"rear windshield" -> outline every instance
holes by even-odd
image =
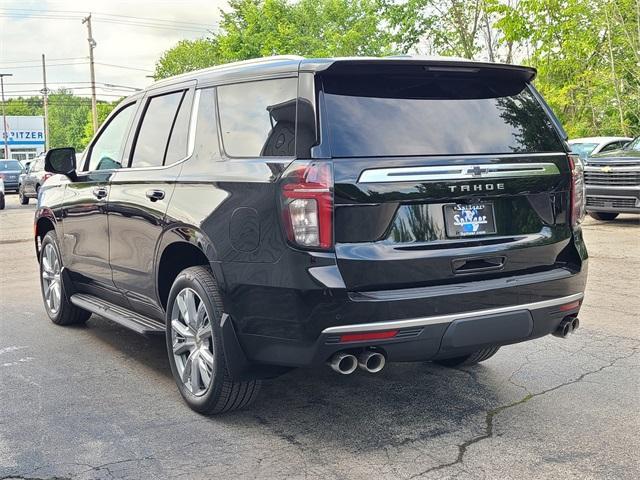
[[[0,160],[0,171],[20,171],[22,170],[22,166],[18,161],[8,160]]]
[[[434,75],[404,76],[386,74],[377,76],[329,75],[323,78],[323,88],[333,157],[349,157],[478,154],[526,153],[563,151],[562,144],[547,115],[524,81],[512,79],[507,81],[491,77],[482,77]]]

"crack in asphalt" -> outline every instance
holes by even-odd
[[[50,477],[36,477],[17,475],[10,475],[6,476],[0,477],[0,480],[71,480],[71,477],[62,477],[58,476]]]
[[[457,445],[458,451],[458,455],[454,461],[440,464],[413,475],[409,476],[406,480],[410,480],[416,478],[421,477],[429,473],[442,470],[462,463],[465,455],[469,447],[482,441],[493,437],[494,429],[494,418],[500,413],[504,411],[526,403],[532,399],[552,392],[564,387],[581,382],[585,378],[591,375],[599,373],[608,368],[614,367],[617,362],[627,359],[638,353],[640,345],[631,348],[632,352],[630,354],[618,357],[595,370],[589,371],[572,380],[560,384],[548,389],[535,393],[529,393],[521,399],[509,404],[500,406],[490,410],[486,413],[485,420],[485,430],[483,434],[476,436]]]
[[[21,474],[12,474],[0,477],[0,480],[71,480],[92,471],[105,471],[111,479],[116,479],[117,478],[111,470],[111,467],[121,464],[132,462],[136,462],[138,463],[147,460],[152,460],[156,458],[152,456],[147,456],[147,457],[127,459],[110,462],[95,466],[90,464],[74,462],[73,464],[69,463],[66,465],[75,465],[81,467],[89,467],[85,470],[83,470],[70,476],[59,476],[45,477],[31,476],[36,472],[45,467],[38,467],[29,474],[25,475]]]

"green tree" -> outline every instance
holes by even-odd
[[[83,150],[86,147],[93,137],[94,134],[93,129],[92,114],[90,109],[86,115],[84,127],[80,145]],[[112,102],[106,102],[98,101],[97,105],[98,121],[98,126],[100,126],[119,102],[120,100]]]
[[[509,38],[526,46],[529,53],[524,61],[538,68],[537,86],[563,121],[570,136],[602,134],[637,134],[640,129],[639,109],[640,83],[638,68],[640,64],[638,19],[640,8],[639,0],[521,0],[516,7],[500,7],[504,15],[496,24]]]
[[[278,54],[297,54],[308,56],[384,55],[409,52],[466,57],[470,59],[521,63],[537,67],[536,85],[563,122],[570,136],[618,134],[637,135],[640,131],[640,0],[232,0],[223,12],[219,32],[206,39],[181,42],[165,53],[156,66],[156,77],[161,78],[195,69],[227,62]]]
[[[295,54],[313,57],[363,55],[385,55],[393,52],[393,34],[383,26],[384,6],[380,0],[302,0],[295,2],[291,0],[230,0],[228,12],[223,10],[219,33],[209,38],[192,41],[182,41],[163,55],[156,65],[155,77],[160,78],[222,63],[273,55]]]
[[[49,125],[50,139],[49,143],[51,148],[68,146],[80,150],[84,148],[83,138],[84,130],[88,112],[90,112],[90,100],[86,98],[77,97],[67,90],[62,89],[57,92],[49,96],[50,101],[49,114]]]
[[[215,38],[205,38],[194,40],[183,40],[169,50],[165,52],[157,63],[155,68],[154,77],[158,79],[191,71],[208,67],[220,63],[221,61],[217,42]]]
[[[5,113],[9,116],[34,116],[43,115],[43,102],[42,97],[19,97],[15,98],[7,99],[5,106]]]

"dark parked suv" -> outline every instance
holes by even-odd
[[[25,173],[20,176],[18,190],[20,203],[24,205],[28,204],[30,198],[37,198],[39,190],[42,185],[53,174],[44,169],[45,158],[43,154],[32,161],[27,168]]]
[[[579,225],[583,215],[584,191],[580,162],[570,154],[562,128],[531,84],[536,70],[517,66],[447,60],[401,58],[305,59],[297,57],[277,57],[211,68],[162,81],[122,102],[107,119],[76,166],[73,148],[49,151],[45,169],[57,174],[40,188],[35,231],[45,309],[54,324],[84,323],[93,312],[143,334],[165,334],[172,371],[184,400],[196,411],[215,414],[245,406],[256,397],[260,381],[295,368],[328,365],[339,373],[378,372],[389,361],[433,361],[449,366],[470,365],[490,358],[500,347],[554,333],[563,337],[576,328],[586,280],[587,254]]]
[[[586,159],[585,173],[586,195],[586,209],[593,218],[604,221],[613,220],[621,213],[640,213],[640,137],[637,137],[624,148],[594,155]]]

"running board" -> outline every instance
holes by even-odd
[[[165,334],[165,326],[163,323],[156,321],[125,308],[116,305],[101,299],[92,295],[79,293],[80,294],[73,294],[70,299],[73,304],[92,313],[96,314],[143,335]]]

